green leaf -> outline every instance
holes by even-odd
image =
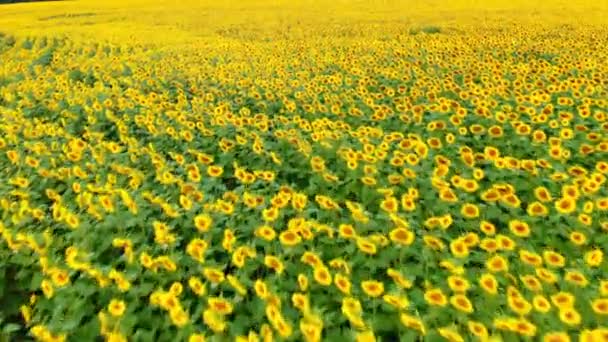
[[[22,329],[22,326],[18,324],[12,323],[8,323],[4,325],[2,329],[3,333],[9,334],[20,330]]]

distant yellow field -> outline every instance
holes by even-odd
[[[544,27],[564,23],[604,26],[608,12],[608,4],[604,1],[582,0],[566,1],[535,1],[513,0],[463,1],[421,0],[399,1],[392,0],[326,1],[316,0],[232,1],[184,0],[180,1],[140,0],[83,1],[79,0],[4,5],[0,17],[0,30],[22,35],[68,34],[76,36],[82,35],[99,39],[115,39],[135,38],[148,41],[166,42],[177,38],[190,39],[203,36],[213,36],[218,29],[230,27],[252,33],[277,33],[297,35],[298,31],[305,28],[318,28],[324,24],[357,26],[366,25],[375,29],[367,35],[374,36],[406,27],[437,24],[443,27],[462,29],[489,25],[505,27],[518,23],[532,24]]]
[[[0,341],[241,341],[608,341],[608,112],[608,1],[421,1],[201,1],[105,1],[62,1],[0,5]]]

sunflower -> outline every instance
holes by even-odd
[[[201,215],[197,215],[194,219],[194,224],[196,228],[199,232],[207,232],[210,228],[213,221],[211,217],[207,214],[199,214]]]
[[[441,289],[437,288],[433,288],[428,290],[424,293],[424,298],[427,303],[431,305],[440,306],[445,306],[448,302],[448,300],[444,293],[443,293]]]
[[[337,273],[334,278],[334,283],[337,288],[344,294],[346,295],[350,295],[351,289],[351,283],[349,279],[345,276],[340,273]]]
[[[468,219],[478,218],[479,214],[479,207],[474,204],[468,203],[463,205],[460,212],[461,212],[462,216]]]
[[[40,287],[43,293],[46,298],[51,298],[54,294],[54,288],[51,282],[45,279],[43,280],[42,281]]]
[[[275,221],[278,217],[280,212],[278,207],[272,206],[270,207],[262,210],[262,217],[265,222],[271,222]]]
[[[66,272],[62,270],[58,270],[51,272],[51,279],[54,285],[58,287],[62,287],[66,285],[70,282],[70,278],[67,272]]]
[[[362,183],[368,186],[371,186],[376,185],[377,182],[375,178],[374,177],[366,176],[365,176],[360,179]]]
[[[454,203],[458,202],[458,198],[454,191],[448,188],[442,188],[439,193],[439,197],[442,201],[450,203]]]
[[[357,246],[360,251],[366,254],[372,255],[376,254],[377,250],[377,248],[375,244],[370,241],[369,240],[369,239],[358,237],[356,240]]]
[[[480,223],[480,230],[486,235],[491,236],[495,234],[496,230],[495,225],[492,223],[488,221],[482,220]]]
[[[570,342],[571,340],[570,336],[565,332],[548,332],[550,333],[546,333],[543,337],[543,342]]]
[[[489,253],[493,253],[497,251],[499,248],[498,242],[494,239],[490,238],[484,238],[480,243],[480,248],[485,251]]]
[[[216,333],[220,333],[226,330],[227,324],[221,317],[216,314],[211,310],[208,309],[203,312],[203,321],[212,331]]]
[[[224,172],[223,167],[215,165],[212,165],[207,167],[207,174],[211,177],[215,178],[220,177],[223,173]]]
[[[461,276],[457,275],[450,275],[447,279],[448,284],[452,291],[459,293],[463,293],[467,291],[470,287],[468,280]]]
[[[530,265],[537,267],[541,266],[543,262],[543,260],[541,256],[535,253],[522,249],[521,249],[519,253],[520,259],[523,262]]]
[[[212,310],[215,314],[222,315],[228,315],[232,313],[233,311],[233,306],[230,302],[223,298],[215,297],[208,297],[207,300],[208,305],[210,310]]]
[[[547,215],[548,213],[548,209],[540,202],[535,201],[530,204],[527,208],[527,212],[529,216],[536,217],[543,217]]]
[[[474,310],[473,306],[469,299],[463,294],[457,294],[451,297],[450,298],[450,303],[453,307],[462,312],[469,313],[469,314],[473,312]]]
[[[382,297],[384,301],[385,302],[394,307],[400,310],[402,310],[406,309],[409,305],[409,300],[404,296],[397,295],[391,294],[386,294]]]
[[[451,215],[450,214],[446,214],[439,217],[438,216],[439,224],[440,228],[445,230],[446,229],[447,229],[452,225],[453,221],[453,219]]]
[[[122,300],[112,299],[109,304],[108,307],[108,311],[112,316],[119,317],[123,315],[125,311],[126,307],[125,303]]]
[[[178,327],[182,327],[188,323],[189,321],[189,316],[187,312],[180,308],[176,308],[172,310],[170,310],[169,315],[171,320],[174,325]]]
[[[490,258],[486,261],[486,268],[490,271],[495,273],[498,272],[504,272],[508,271],[509,267],[508,260],[503,257],[499,255],[495,255]]]
[[[603,258],[604,255],[602,250],[598,249],[594,249],[594,250],[586,252],[584,256],[585,263],[591,267],[598,267],[602,264]]]
[[[520,316],[524,316],[528,314],[532,309],[532,305],[526,300],[522,297],[518,296],[508,296],[507,301],[507,302],[512,311],[516,313]]]
[[[586,287],[589,283],[589,282],[583,274],[577,271],[571,270],[572,271],[567,271],[564,277],[565,280],[580,287]]]
[[[508,225],[511,232],[515,235],[519,237],[528,237],[530,234],[530,230],[529,225],[525,222],[518,220],[511,220]]]
[[[591,216],[587,214],[582,213],[578,215],[577,219],[582,225],[587,226],[591,226],[593,220]]]
[[[556,294],[551,296],[551,302],[557,307],[561,310],[564,310],[568,308],[572,308],[573,307],[575,302],[575,298],[572,294],[565,292],[559,292]]]
[[[470,248],[475,247],[479,244],[479,237],[476,233],[472,232],[470,232],[460,238],[466,245],[466,246]]]
[[[310,308],[309,305],[309,299],[307,294],[301,293],[293,293],[291,297],[291,300],[294,307],[299,310],[304,314],[308,313]]]
[[[438,328],[437,330],[440,336],[451,342],[463,342],[465,341],[463,337],[453,328],[450,328],[445,327],[441,328]]]
[[[455,239],[457,240],[453,240],[450,244],[450,250],[453,255],[458,258],[466,258],[469,254],[469,249],[467,245],[464,241],[463,239]]]
[[[361,282],[361,287],[365,294],[371,297],[377,297],[381,296],[384,291],[384,283],[373,280],[367,280]]]
[[[535,295],[532,301],[534,309],[538,312],[542,313],[546,313],[550,311],[551,307],[551,303],[544,296],[540,295]]]
[[[318,266],[320,267],[315,267],[313,272],[314,278],[320,285],[327,286],[331,285],[332,281],[332,277],[330,272],[328,268],[324,266]]]
[[[390,240],[397,244],[406,246],[411,245],[414,240],[414,233],[404,228],[394,228],[389,234]]]
[[[528,290],[535,292],[541,292],[542,290],[542,284],[538,278],[536,276],[532,275],[525,275],[523,276],[519,276],[521,281]]]
[[[285,268],[285,267],[283,263],[278,257],[271,255],[266,255],[264,258],[264,264],[268,267],[272,269],[278,274],[282,274]]]
[[[498,288],[498,282],[494,276],[491,274],[486,273],[482,274],[479,280],[479,284],[482,289],[489,294],[493,295],[497,294]]]
[[[494,160],[500,157],[500,150],[497,148],[493,146],[485,146],[484,149],[484,157],[488,160]]]
[[[206,340],[205,335],[197,333],[192,333],[188,338],[188,342],[205,342]]]
[[[607,211],[608,209],[608,197],[603,197],[605,198],[600,198],[596,200],[596,205],[599,211]]]
[[[115,209],[114,206],[113,202],[110,196],[105,195],[101,195],[99,198],[99,202],[104,210],[109,213],[113,213]]]
[[[416,317],[403,313],[400,316],[400,320],[403,325],[408,328],[415,330],[421,334],[426,336],[426,329],[422,320]]]
[[[576,231],[572,232],[571,232],[569,236],[571,242],[578,246],[581,246],[585,244],[587,240],[587,238],[584,233]]]
[[[401,198],[401,205],[403,209],[404,210],[408,212],[414,211],[416,208],[416,199],[408,194],[404,194]]]
[[[322,325],[317,324],[308,320],[301,320],[299,326],[301,332],[306,342],[317,342],[321,340],[322,330]]]
[[[406,278],[400,273],[396,270],[392,268],[388,268],[387,270],[387,274],[399,287],[407,289],[411,288],[413,285],[411,281]]]
[[[225,277],[224,272],[217,269],[215,268],[207,267],[203,269],[203,274],[207,280],[213,283],[218,284],[224,281]]]
[[[307,277],[303,274],[298,274],[297,280],[298,284],[299,287],[301,291],[306,291],[308,288],[309,282]]]
[[[294,232],[290,230],[286,230],[288,231],[284,231],[279,235],[279,239],[282,245],[289,246],[294,246],[300,243],[301,241],[301,237]]]
[[[575,185],[564,185],[562,188],[562,194],[563,198],[571,198],[575,200],[579,198],[580,196],[580,192],[579,188]]]
[[[356,238],[357,234],[355,229],[352,225],[348,224],[341,224],[339,227],[338,232],[340,237],[342,237],[346,239],[352,239]]]
[[[543,258],[548,265],[554,267],[564,267],[565,263],[565,257],[558,253],[554,251],[547,251],[543,252]]]
[[[468,179],[463,181],[460,187],[466,192],[471,193],[472,193],[478,190],[479,189],[479,185],[478,184],[475,180],[470,180]]]
[[[350,297],[344,297],[342,300],[341,311],[347,315],[360,315],[362,312],[362,307],[360,302],[356,298]]]
[[[376,342],[376,338],[373,332],[374,331],[368,330],[364,330],[366,331],[358,332],[355,337],[355,342]]]
[[[425,244],[425,245],[435,250],[442,250],[445,248],[445,244],[442,242],[440,238],[430,235],[426,235],[422,237]]]
[[[226,278],[232,287],[239,295],[244,296],[247,294],[247,289],[238,279],[238,278],[232,275],[227,275]]]
[[[579,313],[573,308],[569,307],[570,308],[560,309],[559,313],[559,317],[562,322],[570,326],[577,326],[579,325],[581,321],[581,317]]]
[[[484,324],[480,322],[470,320],[467,322],[467,326],[471,334],[472,334],[482,340],[486,339],[488,336],[488,331]]]
[[[183,290],[183,285],[179,282],[175,282],[171,284],[169,291],[172,295],[176,297],[180,296]]]
[[[576,209],[576,202],[573,198],[569,197],[562,197],[555,202],[555,207],[557,211],[561,214],[569,214],[573,213]]]
[[[508,206],[512,208],[519,208],[521,204],[521,200],[514,194],[512,192],[501,197],[501,202]]]
[[[275,239],[276,235],[275,231],[272,227],[264,225],[257,228],[254,233],[256,237],[259,237],[267,241],[271,241]]]
[[[558,280],[558,279],[557,275],[553,272],[545,268],[537,268],[535,272],[539,279],[540,279],[546,283],[551,284],[555,284]]]
[[[319,267],[323,266],[323,262],[317,254],[313,252],[307,251],[302,254],[300,261],[314,268],[315,267]]]
[[[260,279],[259,279],[254,282],[254,290],[257,296],[262,299],[267,299],[270,295],[270,293],[268,287],[264,281]]]
[[[608,299],[606,298],[599,298],[601,299],[596,299],[592,301],[591,306],[594,312],[599,315],[608,315]]]
[[[380,208],[384,211],[390,213],[396,213],[399,207],[399,204],[396,198],[392,197],[388,197],[383,200],[382,200],[380,204]]]
[[[481,199],[486,202],[495,202],[499,200],[500,200],[500,194],[497,190],[493,189],[488,189],[481,194]]]
[[[599,283],[599,291],[601,296],[608,296],[608,280],[601,280]]]
[[[509,325],[511,329],[521,335],[528,337],[533,337],[535,336],[537,331],[537,327],[535,325],[523,318],[519,318],[521,319],[516,319],[512,321]]]

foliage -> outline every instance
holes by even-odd
[[[482,23],[466,15],[444,25],[423,14],[407,26],[398,20],[377,22],[374,12],[356,6],[331,20],[289,3],[255,7],[199,26],[188,6],[165,14],[182,18],[178,26],[163,26],[159,8],[123,18],[120,10],[81,3],[44,5],[50,11],[33,11],[42,29],[18,25],[0,40],[0,320],[2,339],[54,341],[184,341],[330,340],[386,341],[439,340],[600,340],[607,337],[608,277],[604,254],[608,245],[608,123],[606,29],[593,23],[553,17],[547,9],[545,23],[517,13],[506,23],[501,12]],[[153,30],[164,31],[152,38],[134,34]],[[134,13],[141,2],[129,1],[123,6]],[[392,19],[394,11],[388,4],[382,15]],[[208,9],[221,11],[225,3],[219,2]],[[73,36],[58,33],[71,26]],[[411,13],[429,13],[412,6]]]

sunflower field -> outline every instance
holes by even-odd
[[[608,341],[608,18],[608,6],[605,2],[496,0],[484,1],[313,0],[197,1],[129,0],[75,1],[0,5],[0,341],[467,341]]]

